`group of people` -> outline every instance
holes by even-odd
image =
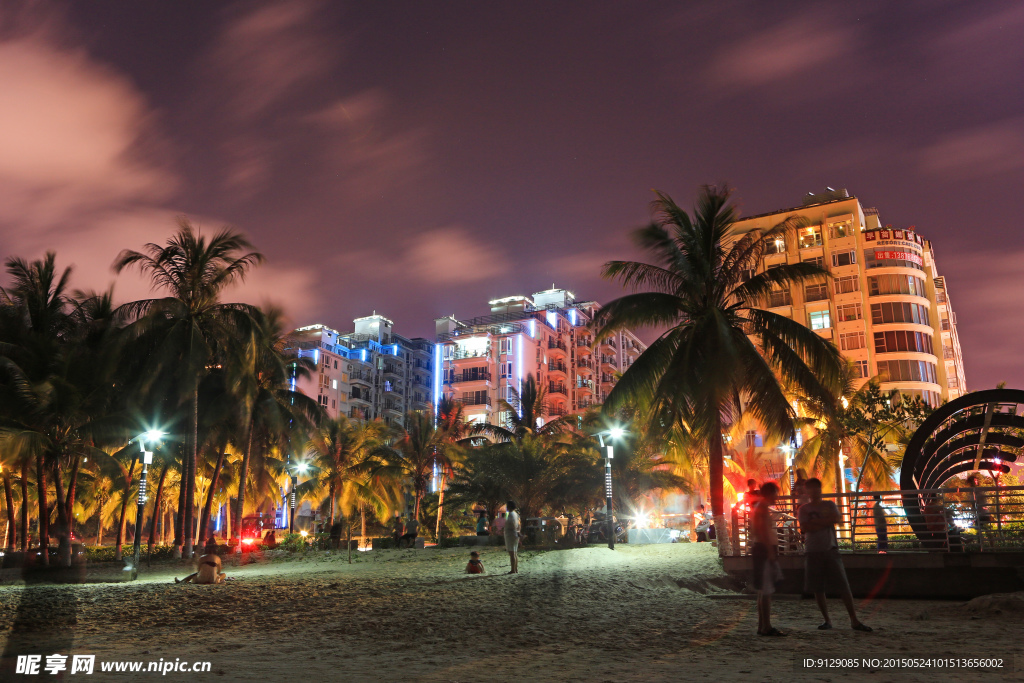
[[[813,593],[818,607],[824,619],[818,630],[833,629],[826,598],[826,589],[830,579],[838,591],[849,616],[852,628],[857,631],[870,632],[871,628],[863,624],[857,617],[851,590],[839,552],[836,524],[841,521],[840,511],[834,502],[822,500],[822,484],[818,478],[804,479],[801,495],[797,498],[804,500],[797,510],[797,521],[804,540],[805,592]],[[753,585],[757,593],[758,619],[758,634],[764,636],[782,636],[787,635],[771,624],[771,599],[776,583],[783,578],[777,557],[778,549],[777,524],[781,514],[773,509],[780,489],[774,482],[767,482],[756,491],[756,482],[750,480],[748,493],[751,506],[751,521],[748,531],[751,555],[753,559]]]
[[[503,522],[501,527],[506,549],[510,558],[510,569],[509,574],[518,574],[518,550],[520,541],[523,537],[521,519],[515,501],[506,502],[506,512],[504,517],[499,519]],[[485,573],[485,569],[477,551],[472,551],[465,570],[469,574],[480,574]],[[477,527],[477,535],[487,535],[485,513],[481,512]]]

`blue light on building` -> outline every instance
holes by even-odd
[[[521,399],[522,389],[523,367],[523,337],[521,333],[516,336],[517,341],[516,358],[517,390]],[[522,415],[522,410],[521,401],[520,399],[517,413],[518,411],[520,418]]]
[[[435,344],[434,353],[434,366],[433,389],[433,400],[435,412],[435,416],[438,414],[439,404],[441,398],[442,362],[443,344]]]

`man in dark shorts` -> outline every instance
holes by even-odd
[[[851,591],[839,551],[835,525],[842,519],[835,502],[822,500],[822,484],[818,478],[810,478],[805,485],[810,501],[799,508],[798,517],[800,528],[805,537],[805,592],[813,593],[824,620],[818,630],[827,630],[832,628],[826,601],[826,581],[830,575],[837,586],[850,618],[852,629],[870,633],[871,628],[861,623],[856,615]]]
[[[782,636],[787,635],[771,625],[771,596],[775,590],[775,584],[778,570],[777,559],[778,541],[775,520],[771,507],[775,502],[778,492],[778,486],[772,482],[766,482],[752,507],[750,532],[751,554],[753,561],[753,585],[757,592],[758,620],[757,635],[768,636]]]

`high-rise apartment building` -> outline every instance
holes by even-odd
[[[311,377],[293,379],[293,386],[303,393],[318,400],[332,418],[341,415],[360,420],[380,418],[388,424],[401,425],[407,412],[430,409],[434,344],[426,339],[404,337],[393,332],[393,321],[375,314],[354,320],[354,332],[345,334],[320,324],[298,328],[290,335],[291,347],[298,356],[309,358],[317,365]]]
[[[578,302],[568,290],[554,288],[527,296],[511,296],[490,301],[490,314],[463,321],[448,316],[436,320],[437,341],[433,395],[435,402],[443,395],[462,401],[468,421],[504,424],[502,401],[515,405],[514,398],[531,375],[546,392],[549,419],[577,412],[606,398],[618,375],[631,365],[646,347],[634,334],[625,330],[595,346],[593,333],[587,327],[600,305],[593,301]]]
[[[810,261],[830,269],[830,279],[772,293],[767,305],[775,312],[794,319],[834,342],[854,366],[861,383],[877,375],[883,390],[897,389],[904,395],[920,396],[932,407],[966,393],[963,361],[953,312],[944,278],[938,274],[933,246],[912,227],[903,229],[881,224],[877,209],[862,207],[860,201],[843,190],[829,190],[822,194],[809,194],[802,206],[748,217],[736,222],[737,230],[767,229],[794,215],[808,221],[792,238],[778,239],[760,267],[767,270],[779,264]]]

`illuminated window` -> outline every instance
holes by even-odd
[[[800,229],[798,233],[798,244],[801,249],[823,245],[821,229],[821,225]]]
[[[767,242],[766,249],[766,254],[781,254],[786,252],[786,244],[785,239],[781,237],[777,237]]]
[[[813,311],[809,313],[809,318],[810,328],[813,330],[827,329],[831,327],[830,314],[827,309],[820,311]]]

